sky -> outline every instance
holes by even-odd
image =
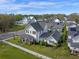
[[[57,13],[64,14],[68,14],[75,13],[79,13],[79,0],[0,0],[0,13],[5,14],[12,14],[10,13],[17,14],[59,14]]]

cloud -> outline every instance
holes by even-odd
[[[66,6],[75,6],[79,5],[79,3],[77,2],[73,3],[65,2],[30,2],[26,4],[20,4],[22,3],[18,4],[12,4],[8,5],[10,4],[6,5],[8,4],[4,5],[6,4],[0,5],[0,9],[13,10],[18,10],[24,8],[41,8],[39,9],[44,8],[42,9],[47,8],[60,8]],[[0,1],[7,2],[5,1],[9,2],[16,1],[14,0],[0,0]]]
[[[51,5],[49,6],[54,5],[57,3],[49,2],[31,2],[29,3],[28,4],[28,5],[33,6],[42,6]]]
[[[49,11],[48,13],[51,13],[51,11],[48,10],[52,10],[53,12],[54,10],[59,11],[59,9],[63,9],[63,8],[70,7],[71,5],[72,7],[75,6],[75,7],[78,7],[79,4],[79,2],[73,2],[73,3],[72,2],[64,1],[63,2],[46,2],[46,1],[28,2],[28,3],[26,3],[25,2],[23,3],[24,2],[16,4],[16,3],[12,3],[12,2],[15,2],[16,0],[0,0],[0,3],[3,3],[0,5],[0,10],[2,10],[3,11],[4,10],[4,11],[15,11],[16,13],[25,13],[25,12],[28,13],[28,12],[31,13],[31,11],[30,10],[27,10],[27,9],[30,9],[35,12],[35,9],[36,9],[36,11],[38,10],[39,11],[39,8],[41,11],[44,11],[42,13],[44,13],[45,10],[46,10],[46,12]],[[23,9],[26,9],[26,11],[23,10]],[[4,3],[8,3],[8,4],[4,4]],[[38,13],[37,11],[36,13]],[[67,10],[67,9],[64,9]],[[9,4],[9,3],[11,3]],[[27,8],[27,9],[26,9]],[[70,8],[69,8],[70,9]],[[16,11],[17,11],[17,12]],[[33,12],[32,12],[33,13]]]
[[[29,2],[31,3],[23,4],[12,4],[8,5],[10,4],[6,5],[2,5],[1,4],[0,9],[3,9],[6,10],[4,9],[9,10],[16,10],[24,8],[44,8],[46,6],[50,6],[55,5],[55,3],[47,2]]]
[[[0,0],[0,4],[8,3],[17,1],[15,0]]]

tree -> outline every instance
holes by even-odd
[[[4,32],[8,31],[11,26],[14,25],[15,21],[15,17],[13,15],[1,14],[0,15],[0,31]]]
[[[79,14],[75,13],[73,13],[69,15],[69,19],[77,22],[78,20],[79,22]]]
[[[67,33],[66,24],[64,24],[64,25],[61,37],[59,43],[60,46],[61,44],[66,42],[67,38]]]
[[[22,20],[23,16],[20,14],[16,15],[15,16],[15,17],[17,21]]]

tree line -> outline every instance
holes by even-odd
[[[14,23],[18,20],[21,20],[22,19],[22,15],[18,15],[10,14],[0,14],[0,32],[5,32],[10,31],[10,28],[16,24]]]

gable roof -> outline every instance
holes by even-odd
[[[61,36],[60,32],[56,30],[52,36],[57,42],[59,40]]]
[[[57,41],[60,39],[61,35],[61,33],[59,31],[55,30],[55,32],[49,32],[51,31],[43,33],[40,37],[41,38],[47,38],[51,36]]]
[[[43,29],[38,22],[33,22],[35,23],[31,23],[31,26],[37,31],[42,31]]]
[[[42,21],[38,21],[38,22],[43,29],[45,28],[46,22]]]
[[[73,39],[68,39],[70,44],[70,48],[71,47],[75,48],[73,49],[77,51],[79,51],[79,50],[77,50],[75,49],[78,48],[79,49],[79,42],[77,40],[79,40],[79,32],[76,32],[72,38]],[[77,42],[73,42],[75,39],[76,41]]]
[[[70,46],[74,48],[74,49],[78,48],[79,49],[79,35],[78,35],[74,37],[73,37],[71,41],[69,43],[72,45]],[[73,42],[73,40],[76,40],[76,42]],[[78,51],[79,51],[79,50],[78,50]]]

